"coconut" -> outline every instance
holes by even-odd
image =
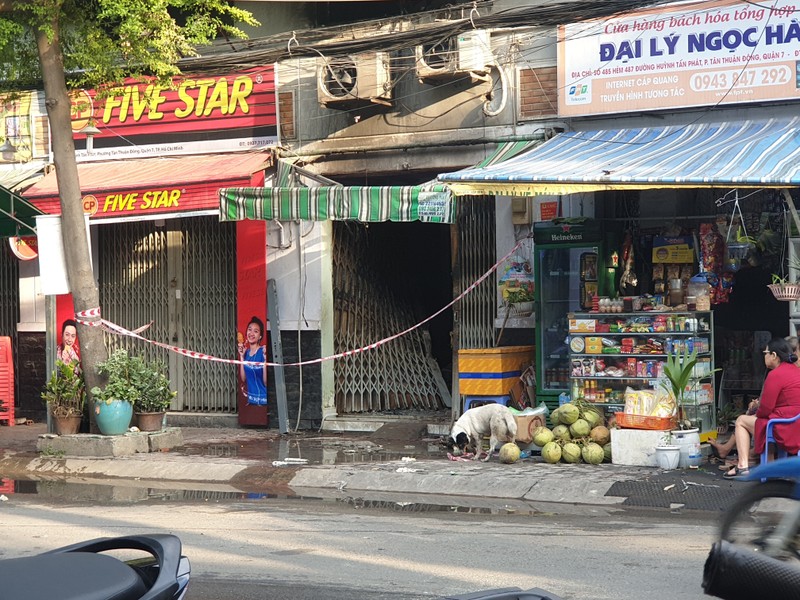
[[[584,461],[585,462],[591,464],[600,464],[604,458],[604,450],[598,443],[590,442],[583,447],[581,451],[581,455]]]
[[[605,462],[612,462],[612,448],[611,443],[606,443],[608,444],[603,445],[604,459]]]
[[[587,409],[581,413],[581,418],[585,420],[589,423],[591,429],[603,423],[603,419],[602,415],[593,409]]]
[[[541,454],[545,462],[552,464],[559,462],[561,458],[562,454],[562,450],[560,445],[556,441],[551,441],[542,447]]]
[[[569,441],[572,439],[569,430],[568,426],[564,425],[559,425],[553,428],[552,433],[555,439],[563,441]]]
[[[570,425],[577,421],[580,416],[580,411],[578,407],[571,403],[567,403],[561,406],[560,406],[558,410],[560,423],[567,425]]]
[[[569,426],[569,430],[572,438],[580,438],[589,435],[591,428],[588,422],[583,419],[579,419]]]
[[[563,445],[562,452],[562,458],[565,462],[570,463],[577,463],[581,462],[581,449],[577,443],[569,442]]]
[[[539,426],[534,430],[532,440],[535,445],[542,448],[548,443],[554,440],[554,436],[551,430],[543,426]]]
[[[507,464],[515,463],[520,457],[521,452],[519,447],[514,442],[510,442],[505,444],[500,448],[499,457],[500,462]]]
[[[550,413],[550,421],[553,426],[556,426],[560,424],[559,409],[556,409]]]
[[[610,431],[605,426],[599,425],[592,429],[589,435],[592,441],[602,446],[607,445],[610,441]]]

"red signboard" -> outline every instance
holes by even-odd
[[[83,210],[94,218],[140,217],[144,215],[164,213],[182,213],[219,208],[219,189],[225,187],[245,187],[263,185],[264,171],[270,163],[270,154],[261,152],[247,152],[203,156],[167,157],[79,164],[78,168],[82,191]],[[52,172],[25,191],[25,198],[48,215],[61,213],[56,174]]]
[[[100,131],[94,139],[117,138],[121,143],[131,136],[156,135],[163,138],[175,133],[204,131],[208,132],[276,128],[274,69],[272,64],[229,75],[183,77],[174,79],[174,89],[168,89],[151,83],[132,80],[112,91],[111,95],[98,100],[94,90],[75,92],[72,97],[72,111],[73,131],[77,132],[92,122]]]

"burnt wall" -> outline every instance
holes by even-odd
[[[301,373],[300,366],[284,367],[284,375],[287,393],[288,425],[290,430],[294,430],[297,425],[299,430],[318,429],[322,421],[322,393],[321,364],[302,366],[302,404],[300,395]],[[321,333],[317,331],[300,331],[300,341],[298,354],[298,331],[281,331],[281,338],[284,363],[289,363],[310,360],[321,357]],[[270,367],[268,371],[268,392],[269,428],[279,428],[279,421],[277,407],[277,396],[275,384],[275,367]],[[274,362],[271,346],[268,346],[270,362]],[[300,421],[298,426],[298,407],[300,411]]]

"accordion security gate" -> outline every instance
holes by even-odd
[[[235,279],[235,230],[233,224],[220,224],[213,216],[166,220],[161,227],[154,220],[98,225],[100,297],[104,318],[130,329],[154,322],[142,335],[147,338],[222,357],[233,357],[236,330],[235,317],[236,284]],[[192,359],[131,338],[106,333],[106,344],[110,352],[121,347],[160,361],[168,366],[170,381],[178,393],[171,410],[219,413],[236,413],[236,367],[220,363]]]
[[[430,340],[426,330],[419,328],[373,350],[337,359],[334,364],[336,409],[338,414],[400,410],[439,410],[444,408],[441,373],[431,357]],[[335,222],[333,252],[334,294],[334,336],[336,352],[359,348],[404,330],[416,323],[417,319],[407,302],[402,301],[386,282],[386,269],[378,253],[370,252],[369,229],[361,224],[350,222]]]
[[[376,349],[338,359],[334,363],[336,408],[338,414],[394,410],[440,410],[444,408],[443,396],[449,393],[433,357],[428,330],[423,326]],[[386,282],[387,262],[370,248],[369,228],[355,222],[335,222],[333,251],[335,351],[339,352],[359,348],[397,333],[417,323],[420,319]],[[495,263],[495,214],[493,197],[468,197],[459,202],[458,225],[458,269],[461,278],[454,283],[454,293],[459,294]],[[491,277],[455,305],[459,347],[465,348],[494,347],[495,279]]]

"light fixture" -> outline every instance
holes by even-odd
[[[93,152],[93,139],[94,135],[100,134],[101,130],[94,125],[94,120],[89,120],[87,124],[77,132],[86,136],[86,149],[87,153]]]

